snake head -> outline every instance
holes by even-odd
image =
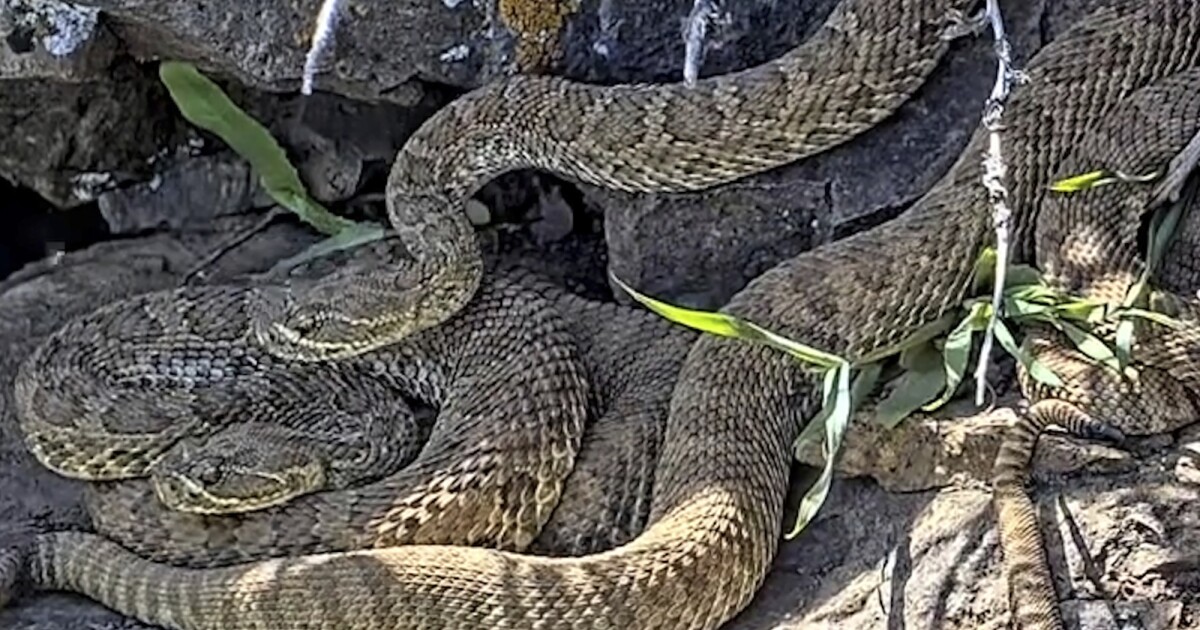
[[[187,438],[179,442],[152,468],[151,477],[158,499],[171,510],[199,514],[227,514],[249,512],[283,504],[300,496],[327,488],[327,463],[309,450],[299,447],[285,439],[271,439],[279,430],[278,425],[248,423],[226,429],[206,439]]]
[[[443,290],[427,291],[425,281],[414,281],[414,274],[403,267],[371,270],[346,269],[308,284],[258,289],[251,303],[251,331],[257,342],[270,353],[285,360],[324,361],[348,358],[399,342],[420,331],[441,323],[462,306]],[[456,286],[453,294],[466,296],[458,302],[464,302],[476,288]]]

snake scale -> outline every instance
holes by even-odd
[[[80,591],[137,618],[176,628],[663,628],[715,628],[747,605],[766,572],[777,546],[792,445],[802,423],[817,411],[818,380],[784,356],[755,345],[704,336],[691,345],[672,394],[644,528],[631,540],[611,550],[576,558],[535,557],[491,549],[420,544],[280,558],[214,569],[187,569],[147,561],[109,541],[82,533],[39,535],[24,558],[0,557],[0,585],[13,581],[14,566],[23,565],[36,585]],[[979,179],[986,132],[979,131],[950,172],[904,214],[889,223],[788,260],[752,281],[724,310],[852,360],[895,345],[959,305],[968,289],[977,252],[991,239],[990,209]],[[1006,113],[1011,205],[1016,210],[1014,256],[1036,262],[1035,239],[1049,182],[1089,127],[1138,90],[1195,67],[1200,60],[1200,7],[1187,0],[1120,1],[1086,18],[1029,61],[1030,81],[1015,93]],[[321,316],[299,308],[275,332],[325,354],[339,354],[338,344],[304,342],[371,317]],[[949,3],[848,2],[835,12],[836,24],[858,26],[857,38],[871,32],[871,21],[847,18],[925,10],[927,18],[902,24],[929,24]],[[667,155],[629,154],[646,168],[707,170]],[[772,154],[768,146],[743,143],[709,130],[702,135],[736,147],[745,161]],[[617,109],[625,103],[601,91],[563,89],[564,94]],[[327,289],[326,304],[353,315],[360,302]],[[455,253],[416,249],[418,272]],[[807,77],[846,60],[832,56],[814,59],[812,68],[794,71]],[[395,285],[389,275],[364,278],[363,295]],[[682,100],[708,98],[713,93],[701,88],[693,98],[682,90],[660,92]],[[415,292],[417,307],[438,303],[439,295]],[[469,121],[470,97],[448,116]],[[412,288],[426,274],[416,273],[399,284]],[[412,177],[440,177],[445,174],[421,168]],[[787,84],[777,66],[765,75]],[[713,156],[693,146],[703,165]],[[754,132],[774,139],[769,124]],[[427,320],[398,336],[436,324]],[[833,40],[843,32],[830,28],[824,36]],[[922,49],[931,57],[944,43]],[[527,120],[508,109],[508,121]],[[629,166],[616,160],[614,173]],[[445,206],[446,198],[424,200]],[[635,113],[644,103],[632,98]]]

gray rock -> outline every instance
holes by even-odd
[[[232,99],[256,119],[262,121],[284,148],[311,195],[320,202],[336,203],[357,195],[368,168],[387,164],[422,119],[442,103],[436,96],[426,95],[413,107],[404,107],[388,103],[369,104],[322,92],[306,99],[264,93],[234,85],[229,90]],[[153,164],[154,174],[147,180],[101,192],[98,199],[101,212],[114,233],[129,233],[161,227],[173,228],[201,224],[216,217],[274,205],[274,201],[263,190],[249,164],[231,151],[221,140],[195,128],[188,129],[189,141],[170,152],[160,152]]]
[[[106,187],[150,176],[149,159],[178,132],[178,127],[165,93],[157,81],[136,66],[119,64],[108,69],[109,80],[78,83],[37,79],[0,79],[0,128],[7,131],[0,135],[0,175],[16,183],[30,188],[61,208],[91,201]]]
[[[190,225],[210,223],[216,217],[242,212],[252,205],[258,185],[245,162],[227,154],[188,158],[164,170],[149,181],[103,193],[99,197],[99,208],[113,234],[128,234],[163,227],[177,229]]]
[[[548,72],[601,83],[679,79],[683,60],[682,22],[691,9],[691,0],[641,4],[624,0],[498,0],[425,2],[413,0],[366,0],[344,4],[336,23],[335,38],[317,77],[316,88],[356,98],[411,104],[416,80],[470,88],[511,72]],[[127,47],[140,57],[191,60],[208,70],[235,77],[245,85],[269,91],[288,91],[298,89],[320,0],[293,3],[196,0],[79,0],[78,4],[101,9]],[[833,5],[835,0],[779,0],[769,3],[743,3],[712,28],[703,70],[706,75],[763,61],[799,41]]]
[[[837,481],[815,522],[797,538],[783,543],[771,573],[749,609],[727,626],[727,630],[885,630],[913,628],[1006,630],[1010,625],[1007,590],[1001,571],[1001,555],[988,490],[975,486],[955,486],[924,492],[893,494],[866,480]],[[1144,460],[1136,470],[1116,475],[1070,477],[1039,489],[1035,496],[1058,593],[1064,603],[1066,627],[1071,630],[1108,630],[1134,627],[1167,630],[1190,627],[1200,609],[1193,594],[1197,571],[1193,558],[1198,530],[1191,503],[1200,497],[1196,488],[1171,481],[1168,464],[1176,454],[1166,453]],[[794,486],[784,524],[788,528],[803,484]],[[1123,625],[1115,621],[1132,619],[1143,625]]]
[[[1003,430],[1016,420],[1015,407],[1020,400],[1019,394],[1014,393],[997,400],[998,409],[981,412],[968,400],[956,400],[934,413],[917,412],[893,428],[886,428],[876,422],[869,406],[855,416],[835,466],[836,473],[848,478],[867,477],[890,492],[914,492],[954,486],[967,486],[990,483],[993,463],[1000,446]],[[1139,464],[1131,453],[1101,443],[1085,442],[1048,432],[1040,438],[1033,469],[1042,476],[1062,476],[1082,470],[1097,473],[1130,472]],[[796,453],[798,462],[813,466],[822,466],[825,460],[819,443],[811,442],[801,446]]]
[[[18,78],[43,78],[75,82],[100,78],[112,61],[117,49],[117,42],[113,34],[99,24],[98,12],[95,8],[80,7],[52,0],[0,0],[0,38],[5,42],[0,47],[0,80]]]
[[[32,189],[58,206],[69,207],[93,200],[99,190],[148,173],[146,162],[176,127],[168,108],[162,106],[165,93],[154,78],[116,56],[120,45],[110,31],[103,26],[96,9],[47,0],[0,0],[0,129],[0,176]]]
[[[101,9],[132,52],[143,58],[170,58],[192,61],[207,70],[234,77],[245,85],[269,91],[289,91],[298,89],[313,26],[321,0],[282,3],[263,0],[221,2],[206,0],[84,0],[81,4]],[[478,46],[483,15],[469,2],[450,7],[447,3],[412,0],[369,0],[345,4],[338,20],[332,54],[320,73],[316,88],[367,100],[387,100],[410,105],[414,96],[409,82],[418,77],[452,85],[469,85],[476,82],[481,59],[479,54],[469,54],[464,59],[442,60],[444,53],[458,45]]]

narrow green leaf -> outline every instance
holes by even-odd
[[[820,475],[814,484],[801,499],[794,526],[785,538],[791,539],[798,535],[813,519],[826,499],[832,481],[836,458],[839,452],[853,412],[851,396],[851,365],[844,360],[839,367],[827,371],[824,382],[824,409],[830,409],[829,414],[821,413],[825,431],[825,440],[823,444],[824,466]]]
[[[1058,327],[1072,342],[1080,352],[1094,361],[1103,364],[1120,371],[1120,365],[1113,350],[1104,341],[1087,331],[1066,322],[1058,322]]]
[[[1025,319],[1036,318],[1040,316],[1048,316],[1055,311],[1056,306],[1048,304],[1034,302],[1018,299],[1006,298],[1004,302],[1005,304],[1005,311],[1009,317],[1019,319]]]
[[[1069,300],[1053,306],[1054,315],[1061,319],[1069,319],[1094,323],[1101,321],[1105,315],[1106,305],[1088,300]]]
[[[938,319],[920,327],[915,331],[892,346],[880,348],[872,352],[867,353],[859,360],[858,365],[864,365],[882,360],[897,354],[901,354],[907,349],[932,341],[948,331],[955,325],[957,317],[956,312],[947,312]]]
[[[1156,171],[1145,174],[1129,174],[1119,171],[1114,171],[1113,174],[1117,180],[1127,183],[1143,184],[1152,182],[1158,179],[1162,174]]]
[[[649,297],[634,290],[614,275],[610,275],[615,283],[640,303],[652,311],[669,320],[707,333],[761,343],[783,351],[803,361],[826,369],[834,367],[845,361],[838,356],[815,349],[782,336],[749,322],[727,314],[689,309],[672,305]]]
[[[1156,209],[1151,219],[1146,259],[1146,267],[1143,278],[1147,280],[1159,267],[1163,258],[1168,250],[1182,216],[1184,204],[1180,203],[1175,203],[1168,206]]]
[[[922,407],[926,411],[932,411],[942,406],[954,396],[966,370],[969,358],[973,334],[986,328],[987,314],[991,312],[990,305],[985,302],[977,302],[971,308],[970,312],[948,336],[943,349],[943,364],[945,376],[945,388],[940,398]]]
[[[184,118],[193,124],[218,136],[251,165],[264,189],[276,202],[292,211],[304,221],[324,234],[335,235],[354,223],[348,220],[333,214],[310,198],[296,170],[289,161],[284,150],[264,127],[232,102],[219,86],[202,74],[191,63],[167,61],[159,65],[159,76]]]
[[[784,337],[750,322],[746,322],[742,320],[736,320],[743,326],[760,336],[764,343],[774,348],[782,350],[803,361],[824,367],[830,367],[845,362],[841,357],[819,350]]]
[[[874,391],[878,385],[883,366],[880,362],[873,362],[863,366],[857,370],[857,375],[855,376],[851,390],[851,400],[852,410],[857,410],[863,403]]]
[[[1048,286],[1043,284],[1031,284],[1029,285],[1016,286],[1006,290],[1005,297],[1015,300],[1039,304],[1053,305],[1061,301],[1061,295]]]
[[[1117,310],[1117,315],[1121,317],[1135,317],[1145,319],[1160,325],[1174,329],[1178,329],[1184,326],[1183,322],[1167,314],[1145,309],[1130,307]]]
[[[1118,323],[1115,335],[1115,353],[1120,371],[1123,371],[1130,364],[1131,360],[1132,346],[1134,335],[1135,324],[1133,320],[1128,318],[1122,320]]]
[[[1017,344],[1015,339],[1005,324],[998,319],[995,323],[995,338],[1007,352],[1019,361],[1032,378],[1044,384],[1054,387],[1061,387],[1064,383],[1056,374],[1041,362],[1036,359]]]
[[[338,233],[315,243],[299,253],[275,264],[271,271],[272,275],[282,273],[299,265],[332,253],[338,251],[349,249],[384,238],[386,234],[385,229],[380,225],[372,223],[353,223]]]
[[[994,247],[990,246],[984,246],[976,260],[974,265],[972,279],[972,294],[979,293],[991,286],[994,281],[995,269],[995,265],[997,257],[997,253]]]
[[[1080,191],[1115,182],[1117,179],[1115,175],[1109,171],[1105,170],[1097,170],[1057,180],[1050,185],[1050,190],[1054,192],[1065,193]]]
[[[1054,181],[1050,187],[1051,191],[1063,193],[1080,191],[1121,181],[1127,183],[1147,183],[1152,182],[1161,176],[1156,172],[1140,175],[1102,169]]]
[[[740,333],[739,328],[733,317],[725,314],[688,309],[671,305],[637,292],[614,275],[610,274],[615,283],[638,302],[657,314],[668,320],[703,332],[731,338],[738,338]]]
[[[1144,268],[1139,280],[1132,285],[1127,292],[1121,304],[1122,308],[1129,308],[1144,304],[1144,300],[1148,295],[1150,275],[1147,268]]]

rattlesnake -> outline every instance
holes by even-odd
[[[396,391],[388,389],[386,399],[377,392],[365,396],[355,387],[328,398],[334,405],[352,395],[345,406],[334,406],[334,412],[291,427],[289,422],[242,422],[203,438],[186,437],[169,450],[151,469],[156,495],[170,509],[202,514],[227,514],[256,510],[283,504],[308,493],[345,488],[372,481],[413,462],[428,437],[431,421],[422,422]]]
[[[1009,429],[994,466],[995,502],[1017,627],[1027,630],[1061,630],[1063,626],[1032,502],[1025,494],[1022,481],[1039,434],[1047,424],[1059,424],[1073,433],[1111,438],[1172,432],[1200,417],[1200,375],[1188,350],[1200,348],[1200,320],[1185,310],[1180,327],[1171,331],[1145,322],[1134,353],[1136,374],[1127,376],[1084,356],[1048,326],[1036,327],[1025,339],[1026,350],[1060,377],[1066,384],[1057,387],[1039,383],[1022,372],[1022,389],[1034,404],[1015,426]],[[1146,268],[1146,236],[1140,236],[1159,190],[1156,182],[1120,181],[1078,192],[1050,197],[1037,228],[1037,261],[1049,284],[1063,292],[1115,307],[1121,305]],[[1166,176],[1186,147],[1200,132],[1200,70],[1187,70],[1136,91],[1105,119],[1093,121],[1087,136],[1056,168],[1062,177],[1101,169],[1118,173]],[[1197,253],[1188,248],[1172,247],[1154,281],[1183,294],[1170,296],[1173,303],[1195,306],[1200,280],[1187,269]],[[1185,199],[1183,235],[1194,240],[1197,222],[1190,193]],[[1111,342],[1116,328],[1110,323],[1096,331]]]
[[[15,399],[26,443],[43,465],[71,478],[103,480],[151,476],[159,497],[172,508],[201,513],[246,511],[285,502],[301,494],[345,486],[386,476],[412,461],[428,433],[428,423],[419,424],[397,388],[357,366],[311,364],[289,367],[251,346],[237,355],[211,350],[236,344],[248,315],[246,307],[252,292],[231,286],[202,289],[186,288],[135,297],[74,320],[47,339],[23,364],[15,381]],[[238,459],[252,459],[257,472],[239,470]],[[270,422],[245,420],[270,417]]]
[[[390,207],[396,208],[396,190],[422,184],[422,190],[456,190],[484,177],[497,165],[472,165],[471,159],[512,159],[512,154],[491,152],[495,140],[514,141],[532,116],[570,116],[547,122],[554,133],[533,130],[521,155],[556,156],[575,174],[615,168],[610,159],[635,164],[626,145],[633,136],[645,148],[665,141],[664,150],[689,152],[713,142],[712,132],[732,140],[757,125],[776,155],[768,160],[728,155],[705,176],[709,185],[822,149],[852,137],[894,110],[919,86],[949,45],[943,35],[953,11],[972,4],[969,0],[887,3],[876,0],[851,0],[835,10],[821,34],[783,58],[748,71],[707,81],[694,89],[681,90],[681,86],[643,86],[603,88],[573,84],[556,79],[523,77],[470,94],[424,125],[397,158],[398,165],[421,157],[437,161],[434,169],[396,167],[390,182]],[[646,107],[665,113],[708,111],[717,126],[700,135],[693,129],[660,126],[653,117],[620,128],[620,135],[602,142],[572,143],[562,125],[596,126],[599,110],[579,119],[560,107],[540,107],[526,116],[510,117],[509,107],[534,97],[552,95],[587,111],[612,102],[614,110]],[[306,307],[341,279],[352,277],[357,294],[332,296],[340,308],[351,309],[361,300],[393,291],[396,284],[358,267],[334,275],[334,279],[294,294],[302,304],[284,309],[287,313],[310,312]],[[230,535],[244,544],[237,558],[277,555],[288,549],[344,549],[345,541],[327,533],[314,542],[290,541],[286,548],[252,535]],[[644,189],[699,186],[699,181],[679,170],[680,182],[652,184],[670,169],[658,174],[609,172],[607,183],[635,182]],[[266,517],[271,531],[303,530],[310,519],[296,517],[313,506],[304,502],[284,516]],[[259,336],[275,351],[294,343],[294,327],[255,326]],[[346,320],[317,313],[309,320],[323,331],[352,330],[365,319]],[[462,134],[458,125],[448,124],[470,110],[473,129],[485,135]],[[205,562],[170,544],[174,561]],[[731,110],[746,98],[758,104],[744,112]],[[397,535],[378,538],[378,544],[391,544],[407,539]],[[835,107],[821,117],[802,115],[826,107]],[[428,182],[397,183],[406,177],[435,179]],[[750,110],[763,118],[757,122],[744,118]],[[340,533],[344,527],[328,526],[320,531]],[[45,462],[53,464],[44,448],[37,448]],[[605,125],[598,133],[612,133],[618,129]],[[434,137],[447,146],[431,147]],[[844,72],[850,66],[859,69],[855,75]],[[151,547],[154,536],[140,542]],[[183,423],[173,430],[190,431]],[[504,168],[521,166],[518,159]],[[410,190],[406,197],[422,197]],[[816,61],[832,54],[823,64]],[[289,518],[300,523],[290,527]]]
[[[525,168],[539,169],[591,184],[629,192],[682,192],[708,188],[810,156],[849,140],[888,117],[919,88],[949,47],[953,32],[962,30],[961,13],[978,4],[977,0],[841,0],[815,35],[778,59],[741,71],[710,78],[694,84],[594,86],[546,76],[520,76],[473,91],[438,111],[409,138],[393,163],[386,190],[389,219],[416,260],[366,273],[333,274],[276,319],[262,341],[276,355],[305,361],[352,355],[391,343],[445,320],[465,304],[481,281],[480,253],[462,205],[483,184],[504,172]]]
[[[370,519],[406,508],[405,492],[415,501],[435,493],[420,488],[438,482],[439,463],[448,451],[476,452],[477,464],[487,470],[489,453],[529,445],[535,457],[561,416],[576,417],[578,396],[590,391],[589,414],[593,419],[581,439],[587,455],[575,462],[567,495],[559,498],[534,548],[543,553],[576,554],[612,546],[627,539],[644,525],[653,465],[675,376],[692,336],[649,314],[577,298],[519,268],[505,270],[494,298],[475,302],[466,316],[387,350],[351,360],[288,371],[252,345],[242,345],[252,290],[231,286],[195,287],[134,297],[75,320],[44,343],[23,365],[18,381],[18,405],[25,432],[44,432],[43,441],[68,440],[55,448],[86,456],[97,447],[122,449],[124,460],[100,457],[110,478],[138,476],[146,455],[169,448],[182,430],[147,431],[146,425],[167,421],[226,437],[247,425],[225,425],[246,415],[287,424],[290,410],[319,407],[330,388],[357,379],[347,390],[365,396],[349,408],[396,407],[385,394],[403,391],[443,407],[438,431],[414,468],[391,477],[386,487],[315,496],[284,508],[222,520],[178,513],[159,504],[144,482],[103,483],[88,487],[89,503],[98,530],[151,557],[199,567],[312,549],[331,550],[354,548],[373,535],[381,546],[412,536],[437,536],[466,545],[477,535],[468,518],[384,532],[370,531]],[[556,331],[566,331],[572,344],[567,356],[580,356],[591,386],[585,390],[554,361]],[[392,239],[341,266],[398,255]],[[276,412],[244,404],[278,393],[283,386],[290,397]],[[111,378],[113,370],[160,379],[151,389],[136,380],[123,388]],[[279,455],[239,445],[258,459],[256,473],[272,465]],[[525,510],[522,495],[514,495],[510,506],[492,512],[491,518]],[[74,424],[105,426],[110,432],[78,434]],[[507,422],[501,438],[475,438],[481,430],[494,430]],[[217,363],[233,347],[239,364]],[[107,402],[110,391],[123,403],[117,414]],[[501,501],[464,502],[490,510]],[[224,377],[203,382],[213,368],[224,370]],[[436,495],[450,500],[466,483]],[[555,446],[546,452],[563,458],[571,452]],[[117,431],[125,427],[142,428],[132,438]],[[200,347],[219,348],[214,356],[195,352]],[[332,377],[330,383],[304,383],[313,377]],[[88,436],[104,437],[91,444],[75,442]],[[382,380],[385,390],[365,386]]]
[[[648,525],[635,539],[613,550],[580,558],[537,558],[488,549],[418,545],[277,559],[236,567],[193,571],[147,562],[105,540],[73,532],[39,536],[28,559],[30,574],[41,585],[82,591],[125,613],[172,627],[197,628],[545,627],[714,628],[747,604],[767,570],[777,544],[792,443],[803,420],[813,416],[819,399],[816,380],[787,357],[756,345],[703,336],[692,345],[672,396],[663,447],[656,468]],[[754,280],[724,310],[854,361],[891,347],[958,306],[969,286],[975,256],[992,235],[986,193],[979,185],[979,154],[988,138],[981,130],[948,175],[909,210],[890,223],[788,260]],[[1043,194],[1057,163],[1083,138],[1086,129],[1135,90],[1192,67],[1200,56],[1200,7],[1187,0],[1119,2],[1087,19],[1040,52],[1029,64],[1030,83],[1016,93],[1008,108],[1006,140],[1018,260],[1031,260]],[[284,330],[329,330],[328,321],[310,317],[304,325]]]

